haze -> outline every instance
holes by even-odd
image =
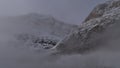
[[[85,29],[83,33],[79,34],[80,32],[75,31],[75,34],[73,31],[72,39],[75,43],[76,45],[78,41],[74,41],[78,36],[77,40],[79,39],[83,41],[85,40],[83,38],[87,39],[87,43],[88,45],[92,43],[92,45],[97,43],[101,47],[94,51],[94,49],[89,53],[82,54],[66,55],[51,55],[52,53],[56,51],[50,49],[44,51],[36,50],[35,46],[36,47],[40,43],[39,38],[40,35],[42,39],[43,38],[41,35],[42,33],[38,31],[43,30],[46,34],[48,30],[48,32],[51,31],[46,29],[52,29],[47,27],[44,23],[42,27],[45,27],[45,28],[38,28],[42,26],[38,24],[38,23],[42,23],[45,21],[42,21],[42,17],[41,16],[41,21],[37,19],[34,19],[34,14],[33,17],[25,16],[19,16],[17,15],[22,15],[30,13],[38,13],[47,15],[51,15],[60,20],[69,23],[76,24],[80,24],[97,4],[106,1],[104,0],[0,0],[0,17],[7,16],[17,16],[3,19],[5,18],[0,19],[0,68],[120,68],[120,35],[119,37],[120,31],[120,24],[120,20],[118,21],[113,21],[112,19],[111,14],[110,19],[103,21],[106,23],[105,24],[115,23],[117,24],[113,24],[105,30],[106,31],[102,33],[98,32],[100,33],[95,33],[97,27],[99,31],[99,24],[98,27],[94,26],[88,26],[88,28],[90,27],[94,28],[86,32],[87,27],[83,28]],[[57,29],[55,28],[59,27],[58,22],[55,23],[57,23],[54,29],[59,32],[62,33],[61,31],[65,31],[66,34],[66,31],[64,30]],[[51,20],[52,19],[43,19],[47,22]],[[109,23],[105,21],[108,21],[108,20],[111,21],[112,20],[112,22]],[[120,18],[116,16],[112,16],[118,19]],[[84,35],[83,35],[84,32],[89,33]],[[85,37],[92,37],[92,39],[87,38]],[[68,35],[64,38],[69,37],[69,33]],[[62,27],[63,29],[63,25],[59,25]],[[46,37],[51,36],[50,34]],[[48,24],[46,25],[50,25],[52,24]],[[67,42],[70,43],[71,41]],[[89,22],[92,23],[94,22]],[[101,31],[101,26],[100,29]],[[89,47],[88,50],[89,52]]]
[[[11,16],[25,14],[35,12],[42,14],[49,15],[51,15],[60,20],[63,21],[74,24],[80,24],[88,15],[93,8],[95,6],[99,3],[101,3],[105,1],[106,0],[0,0],[0,16]]]

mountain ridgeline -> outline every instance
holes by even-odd
[[[53,47],[54,46],[62,39],[67,35],[74,30],[75,30],[79,27],[76,25],[68,24],[61,21],[57,20],[53,17],[48,15],[43,15],[35,13],[29,13],[29,14],[18,16],[13,17],[9,17],[1,18],[0,21],[2,25],[1,24],[1,28],[0,30],[3,31],[1,35],[1,37],[6,37],[6,40],[10,39],[12,39],[8,37],[13,37],[16,43],[16,40],[19,44],[23,45],[28,46],[39,49],[48,49]],[[16,45],[18,44],[16,44],[14,44]],[[4,26],[6,27],[3,27]],[[3,35],[5,36],[2,36]]]
[[[53,17],[48,15],[43,15],[35,13],[32,13],[20,16],[0,18],[0,68],[120,68],[120,0],[110,0],[102,4],[97,5],[84,21],[80,24],[82,25],[74,25],[65,23],[61,21],[57,20]]]
[[[67,53],[68,54],[68,53],[87,53],[87,52],[90,52],[90,51],[97,50],[103,47],[105,48],[105,46],[108,46],[107,48],[110,48],[110,45],[114,47],[120,44],[117,44],[119,40],[120,41],[119,33],[120,33],[120,30],[119,30],[120,28],[119,27],[120,26],[120,0],[110,0],[102,4],[97,5],[90,14],[90,15],[85,19],[85,21],[79,26],[79,29],[77,31],[73,32],[59,43],[55,48],[57,50],[58,53]],[[114,40],[114,43],[115,43],[116,40],[116,44],[111,43]],[[110,42],[111,44],[109,44]],[[109,47],[108,44],[109,44]],[[119,47],[120,48],[119,46],[117,48]]]

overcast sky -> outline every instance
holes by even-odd
[[[51,15],[58,19],[69,23],[78,24],[83,21],[90,12],[96,5],[105,1],[106,0],[0,0],[0,16],[4,16],[8,15],[12,16],[13,15],[17,15],[29,13],[34,12],[38,12],[36,13]]]

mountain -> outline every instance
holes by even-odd
[[[30,47],[33,46],[33,48],[38,48],[38,49],[42,47],[40,46],[44,46],[45,49],[49,49],[50,48],[56,44],[57,44],[57,42],[64,38],[64,37],[74,30],[75,30],[79,27],[77,25],[67,24],[61,21],[57,20],[53,17],[48,15],[43,15],[35,13],[32,13],[28,14],[19,16],[9,17],[1,18],[0,20],[1,24],[1,28],[0,30],[2,34],[1,35],[2,37],[6,37],[6,41],[8,38],[11,39],[11,38],[8,37],[10,37],[11,37],[18,42],[19,42],[19,46],[20,44],[23,45],[29,45]]]
[[[112,43],[109,45],[108,49],[109,48],[111,44],[113,47],[119,45],[114,43],[114,46],[112,42],[113,40],[117,42],[118,41],[120,41],[119,32],[120,32],[119,28],[120,24],[119,25],[120,19],[120,0],[110,0],[102,4],[97,5],[93,10],[88,16],[85,20],[79,27],[79,29],[73,32],[59,43],[59,44],[56,45],[53,49],[57,50],[58,54],[59,52],[62,53],[84,53],[99,49],[100,48],[107,46],[107,44]]]

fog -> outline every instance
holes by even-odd
[[[106,68],[104,67],[111,68],[119,68],[120,66],[120,61],[119,56],[120,58],[120,52],[119,47],[120,49],[119,42],[120,39],[119,34],[120,33],[119,26],[120,26],[119,21],[114,23],[118,23],[116,24],[111,26],[103,33],[98,36],[94,36],[101,40],[105,39],[104,40],[106,41],[100,42],[102,43],[98,45],[101,46],[101,47],[96,50],[91,52],[87,54],[83,54],[65,55],[50,55],[55,51],[50,50],[42,52],[37,52],[33,50],[28,48],[24,45],[15,39],[14,35],[18,33],[27,32],[27,30],[31,30],[32,28],[28,27],[31,25],[28,25],[28,26],[23,23],[19,23],[7,21],[7,19],[4,21],[1,20],[0,31],[1,32],[0,39],[0,67],[3,68]]]
[[[109,27],[105,32],[106,33],[101,34],[98,38],[104,40],[102,39],[106,40],[100,44],[101,48],[98,48],[98,50],[93,51],[87,54],[83,54],[65,55],[50,55],[55,51],[50,50],[42,52],[37,52],[33,50],[28,48],[20,42],[16,40],[15,36],[13,36],[20,33],[29,32],[33,32],[33,27],[27,23],[27,24],[19,22],[14,22],[7,19],[0,19],[0,68],[120,68],[120,45],[119,47],[120,38],[119,36],[120,32],[119,28],[120,24],[119,23],[120,21],[114,22],[118,24],[116,24]],[[79,6],[78,0],[74,0],[77,2],[74,2],[70,0],[70,4],[67,5],[67,7],[63,7],[65,6],[57,3],[62,3],[64,2],[61,0],[53,4],[52,1],[42,0],[29,0],[31,1],[25,0],[0,0],[0,13],[1,17],[4,16],[14,16],[24,14],[31,12],[36,12],[44,14],[49,14],[55,16],[55,17],[64,21],[71,22],[76,22],[76,24],[84,18],[90,11],[93,5],[91,7],[87,7],[94,3],[91,0],[91,2],[87,0],[79,0],[83,3],[80,8],[81,9],[75,8],[76,6]],[[59,7],[52,7],[56,5],[55,4],[59,6],[60,9],[54,10]],[[97,0],[95,1],[93,0],[95,4],[99,3]],[[83,5],[86,3],[91,3],[88,5]],[[64,4],[68,3],[68,0],[63,0],[67,3]],[[76,5],[72,8],[70,8],[72,5]],[[73,8],[76,9],[76,11],[70,11],[74,9]],[[49,2],[50,4],[50,5],[46,4]],[[84,8],[86,10],[80,10]],[[45,1],[45,5],[43,2]],[[68,10],[65,8],[69,8]],[[41,3],[40,5],[38,4]],[[43,6],[46,5],[48,6]],[[85,11],[87,12],[82,12]],[[80,16],[79,14],[80,12]]]

